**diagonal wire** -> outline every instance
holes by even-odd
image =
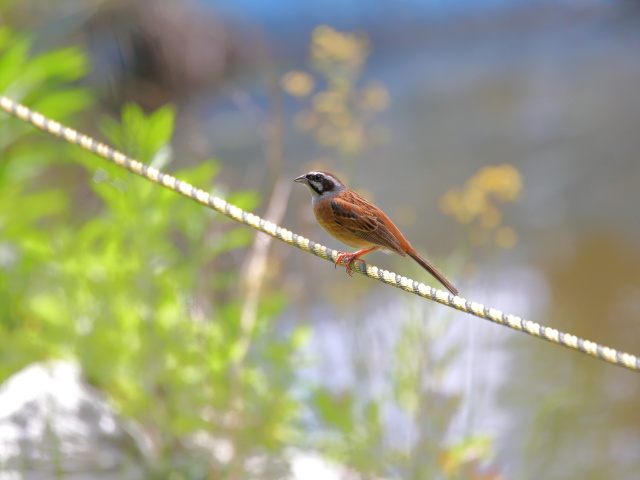
[[[0,108],[11,115],[31,124],[41,130],[94,153],[138,175],[187,197],[224,215],[293,246],[327,260],[336,262],[339,253],[248,212],[189,184],[129,157],[107,145],[63,125],[25,107],[0,94]],[[365,263],[360,263],[353,271],[365,276],[455,309],[566,347],[612,364],[636,371],[640,371],[640,357],[611,348],[504,312],[428,286],[408,278]]]

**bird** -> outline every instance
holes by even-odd
[[[383,211],[346,186],[333,174],[322,171],[312,171],[294,179],[294,182],[305,184],[311,192],[313,211],[319,225],[333,237],[348,246],[359,249],[354,253],[340,252],[334,266],[343,263],[349,276],[353,274],[351,267],[355,261],[364,261],[360,257],[368,253],[378,250],[388,254],[395,253],[404,257],[408,255],[432,275],[454,295],[458,296],[458,291],[441,272],[420,256],[395,225]]]

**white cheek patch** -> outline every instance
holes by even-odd
[[[322,182],[319,182],[311,180],[310,183],[312,185],[314,192],[314,193],[321,192],[322,192],[323,185]]]

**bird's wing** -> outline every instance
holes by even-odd
[[[397,253],[402,254],[400,244],[397,238],[386,228],[381,220],[376,214],[377,208],[361,197],[355,195],[348,197],[348,201],[341,199],[339,196],[331,200],[331,207],[336,222],[344,228],[359,237],[377,246],[389,249]]]

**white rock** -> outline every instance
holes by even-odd
[[[67,480],[101,480],[122,479],[135,480],[144,478],[144,459],[147,454],[143,442],[118,416],[98,392],[84,381],[79,366],[67,362],[57,361],[48,363],[30,365],[7,380],[0,387],[0,480],[28,479],[33,480],[60,478]]]

